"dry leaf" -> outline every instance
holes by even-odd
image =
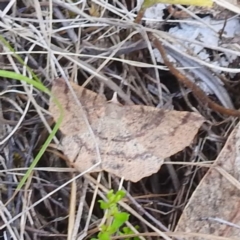
[[[180,10],[178,11],[172,6],[174,5],[170,5],[167,7],[170,14],[174,17],[179,19],[183,19],[191,17],[191,15],[189,15],[189,11],[197,15],[203,15],[201,16],[207,15],[211,15],[211,19],[218,20],[226,20],[233,17],[240,13],[240,10],[238,0],[217,0],[213,3],[212,7],[197,6],[191,5],[186,7],[188,10],[188,12]]]
[[[143,106],[123,106],[112,103],[108,103],[104,97],[83,88],[75,84],[71,84],[86,112],[82,113],[62,78],[54,81],[52,89],[52,93],[57,97],[65,110],[65,117],[60,128],[64,136],[61,142],[63,152],[69,159],[72,166],[81,172],[86,170],[98,162],[96,151],[95,143],[81,114],[86,114],[93,131],[101,153],[102,164],[94,171],[104,170],[131,181],[135,182],[158,171],[162,164],[164,159],[180,151],[189,145],[203,122],[203,117],[196,113],[160,110],[153,107]],[[56,120],[58,116],[58,109],[51,100],[50,107],[50,111]]]
[[[240,124],[239,124],[231,134],[227,142],[216,160],[214,164],[205,176],[193,194],[180,219],[176,231],[189,233],[190,232],[199,234],[198,236],[194,237],[188,237],[182,239],[195,240],[216,239],[215,236],[223,237],[229,239],[240,239],[240,212],[239,212],[240,196]],[[204,234],[208,234],[212,238],[201,237],[200,234]]]
[[[95,17],[99,17],[101,16],[101,12],[103,9],[102,7],[91,1],[90,6],[91,6],[89,10],[90,17],[91,16]]]

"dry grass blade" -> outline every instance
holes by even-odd
[[[155,155],[156,165],[146,164],[145,169],[153,168],[145,176],[156,173],[135,183],[124,181],[120,185],[108,174],[104,173],[99,177],[93,173],[83,176],[88,170],[88,166],[77,166],[83,171],[79,174],[68,168],[65,162],[67,158],[58,148],[62,142],[63,133],[59,132],[22,190],[7,207],[3,206],[12,196],[24,173],[40,150],[54,123],[48,111],[49,97],[26,85],[17,83],[14,79],[0,79],[0,161],[1,165],[0,170],[1,189],[0,193],[1,221],[0,229],[4,239],[30,239],[43,240],[47,238],[60,240],[81,238],[86,239],[96,236],[103,214],[97,201],[104,198],[109,189],[125,188],[129,197],[120,203],[120,210],[125,209],[131,214],[130,229],[139,224],[139,237],[151,240],[156,236],[165,239],[195,237],[211,239],[211,234],[193,233],[174,233],[175,228],[185,206],[197,186],[220,151],[230,132],[235,127],[235,119],[226,117],[212,111],[196,99],[190,90],[179,86],[174,76],[157,56],[157,52],[148,36],[152,34],[162,42],[169,59],[174,66],[193,80],[207,82],[216,89],[208,97],[227,108],[239,108],[238,90],[240,86],[237,75],[233,80],[232,75],[239,73],[238,61],[240,47],[236,38],[229,39],[227,28],[234,17],[234,12],[239,13],[239,7],[234,2],[216,0],[212,10],[159,5],[162,10],[155,19],[145,14],[142,21],[136,24],[134,20],[140,5],[138,1],[107,1],[103,0],[85,1],[60,0],[44,1],[12,1],[0,2],[0,22],[1,34],[15,51],[15,54],[4,45],[0,45],[0,61],[2,70],[8,70],[32,77],[29,69],[15,58],[16,54],[30,67],[46,87],[51,88],[55,79],[60,77],[97,92],[100,105],[95,114],[102,116],[101,109],[107,110],[105,102],[117,94],[121,103],[128,109],[121,120],[112,118],[111,126],[125,124],[123,129],[130,131],[126,120],[136,111],[136,122],[147,123],[145,114],[139,114],[139,105],[142,105],[149,121],[160,117],[159,112],[174,117],[173,129],[183,122],[187,112],[191,111],[191,125],[195,116],[197,122],[193,130],[185,126],[175,138],[188,137],[188,142],[176,147],[173,142],[161,141],[156,138],[152,140],[158,129],[151,129],[154,134],[148,138],[151,143],[141,142],[141,146],[154,147],[154,153],[163,148],[171,152]],[[239,185],[237,177],[219,165],[216,171],[234,190]],[[197,39],[193,39],[198,27],[214,34],[218,43],[201,40],[201,33]],[[216,56],[222,59],[226,56],[236,56],[236,61],[231,65],[216,65]],[[183,29],[184,25],[190,25],[194,31],[192,35],[180,34],[176,36],[175,31]],[[212,21],[220,16],[224,22],[227,15],[226,26],[216,30]],[[127,146],[111,144],[105,147],[103,156],[110,150],[122,148],[125,152]],[[204,59],[191,52],[191,46],[201,50],[202,55],[209,53],[210,58]],[[104,122],[93,120],[90,125],[97,133],[97,126],[105,127]],[[203,119],[199,115],[203,115],[206,120],[196,137],[192,140]],[[141,177],[130,171],[127,179],[133,177],[135,182]],[[111,131],[101,131],[103,138],[111,138]],[[200,13],[208,14],[211,21],[205,21]],[[221,6],[225,6],[226,14],[220,14]],[[119,116],[122,111],[109,111]],[[166,130],[171,123],[165,120]],[[174,153],[164,163],[164,158]],[[69,204],[72,210],[78,208],[78,213],[69,209]],[[180,118],[176,112],[183,112]],[[110,119],[105,114],[103,120]],[[133,166],[138,169],[139,163]],[[122,109],[119,105],[114,109]],[[227,80],[223,83],[222,76]],[[69,185],[75,180],[75,185]],[[133,150],[131,145],[128,152]],[[145,128],[150,128],[146,123]]]

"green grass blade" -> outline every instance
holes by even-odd
[[[5,40],[5,38],[0,35],[0,41],[12,52],[14,57],[17,59],[20,64],[22,64],[23,67],[24,65],[29,72],[30,72],[34,80],[38,82],[41,82],[37,76],[28,65],[26,65],[24,61],[20,56],[16,54],[14,49],[11,46],[7,40]]]
[[[58,101],[51,93],[48,88],[45,87],[40,81],[36,81],[29,78],[20,74],[14,72],[2,70],[0,70],[0,77],[8,78],[26,82],[27,83],[34,86],[34,87],[43,92],[48,94],[53,100],[59,109],[59,113],[60,113],[59,117],[54,127],[37,155],[30,166],[28,170],[23,177],[17,187],[16,191],[20,190],[24,184],[34,168],[40,159],[50,143],[56,134],[59,128],[63,118],[63,109],[61,105]]]

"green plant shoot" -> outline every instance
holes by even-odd
[[[98,234],[98,238],[93,238],[90,240],[110,240],[112,236],[117,235],[124,235],[124,231],[122,232],[121,233],[120,228],[128,221],[129,215],[128,213],[119,211],[117,204],[125,195],[125,192],[120,190],[115,193],[112,190],[107,193],[107,201],[99,200],[100,206],[101,209],[106,211],[106,219],[105,223],[100,226],[99,228],[100,232]]]

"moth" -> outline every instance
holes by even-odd
[[[141,106],[137,105],[123,106],[119,104],[109,102],[103,97],[74,83],[70,83],[81,104],[82,108],[76,103],[72,94],[63,79],[58,79],[53,82],[52,93],[58,100],[64,109],[64,118],[61,124],[60,129],[64,135],[61,141],[61,149],[69,160],[69,164],[82,173],[95,165],[94,172],[104,170],[115,175],[126,179],[135,182],[158,171],[163,163],[164,159],[182,150],[191,143],[193,139],[205,119],[198,113],[162,110],[149,106]],[[54,119],[58,118],[59,113],[58,107],[51,100],[49,109]]]

